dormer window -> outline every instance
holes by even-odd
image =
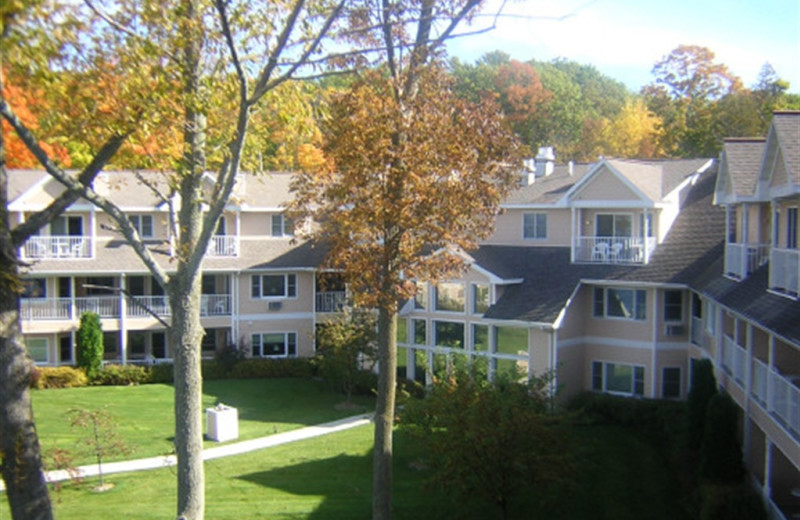
[[[271,236],[275,237],[294,236],[293,224],[291,220],[283,215],[279,214],[271,216]]]
[[[150,215],[131,215],[128,217],[131,224],[142,238],[148,238],[153,237],[153,217]]]

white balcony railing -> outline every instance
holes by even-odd
[[[23,320],[62,320],[71,318],[71,298],[22,298],[20,301],[20,318]]]
[[[784,249],[772,248],[770,264],[770,288],[776,290],[795,296],[800,294],[800,250],[794,249]]]
[[[725,273],[740,279],[743,279],[767,262],[769,259],[770,244],[757,244],[727,243],[725,250]]]
[[[201,316],[227,316],[231,314],[231,296],[224,294],[203,294],[201,297]]]
[[[577,237],[574,242],[574,253],[575,261],[617,264],[644,264],[655,248],[655,238],[644,239],[640,237]]]
[[[318,292],[316,295],[316,312],[321,312],[325,313],[334,312],[341,312],[347,301],[345,291],[330,291],[326,292]]]
[[[239,241],[238,236],[232,235],[215,235],[211,237],[207,251],[207,256],[212,257],[236,257],[239,253]]]
[[[793,383],[797,380],[798,376],[786,377],[772,369],[768,371],[767,392],[767,409],[796,439],[800,439],[800,389]]]
[[[690,339],[692,343],[698,346],[703,346],[703,335],[704,331],[703,322],[702,318],[694,316],[691,319]]]
[[[102,318],[118,318],[120,315],[120,300],[118,296],[88,296],[86,297],[79,297],[75,298],[75,317],[79,317],[84,312],[93,312],[97,314]]]
[[[91,258],[92,247],[91,246],[91,237],[83,236],[31,236],[24,245],[24,254],[25,258],[36,259],[64,259]]]
[[[166,317],[170,316],[170,310],[167,297],[162,295],[148,296],[132,296],[128,304],[126,315],[129,317],[140,318],[149,318],[153,315],[145,309],[148,309],[160,317]]]
[[[740,346],[731,338],[726,335],[723,339],[722,348],[722,363],[723,367],[734,379],[738,383],[743,387],[745,383],[746,375],[746,369],[747,353],[745,349]]]

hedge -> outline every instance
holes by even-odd
[[[62,366],[60,367],[35,367],[34,376],[31,381],[31,388],[42,389],[71,388],[88,386],[88,378],[83,370],[69,366]]]

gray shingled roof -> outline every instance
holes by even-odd
[[[775,131],[791,178],[795,184],[800,184],[800,111],[774,112],[772,124]]]
[[[504,204],[552,204],[556,202],[589,171],[593,164],[574,164],[571,173],[569,165],[558,165],[554,167],[554,171],[549,175],[537,178],[533,184],[521,187],[513,191],[504,202]]]
[[[762,163],[765,144],[765,138],[738,138],[734,139],[726,139],[723,148],[723,152],[727,171],[719,173],[725,175],[728,182],[733,184],[730,193],[737,197],[748,197],[754,195]]]

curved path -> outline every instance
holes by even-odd
[[[307,439],[341,431],[371,423],[372,414],[361,414],[329,422],[315,425],[255,439],[231,443],[205,449],[203,453],[203,459],[208,460],[241,454],[278,445]],[[106,463],[102,465],[103,475],[149,470],[173,466],[177,463],[175,455],[168,455],[132,460]],[[75,476],[82,478],[97,476],[99,472],[98,464],[76,467],[77,475],[62,470],[50,471],[46,472],[46,481],[51,482],[69,480]],[[4,483],[0,479],[0,490],[4,490]]]

